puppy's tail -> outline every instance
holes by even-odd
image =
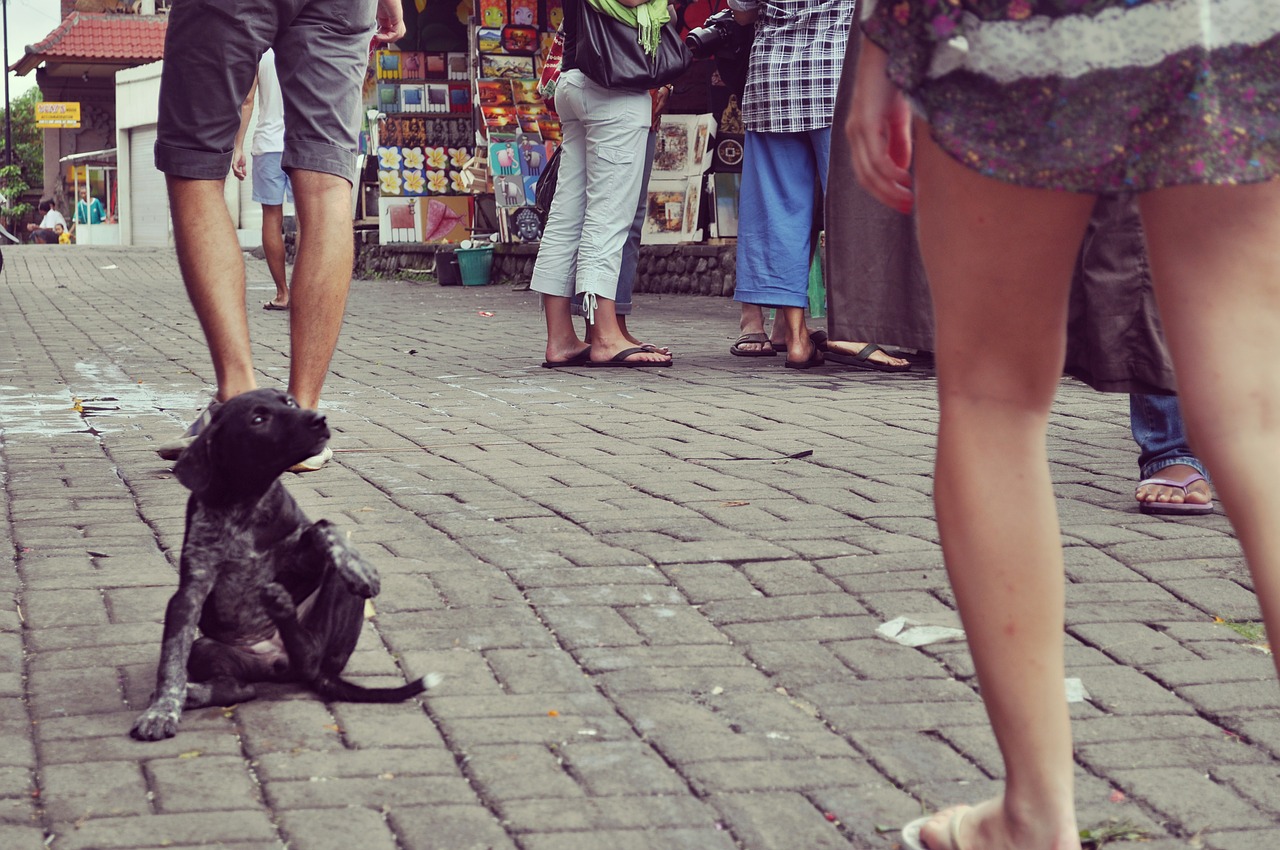
[[[313,683],[316,692],[327,700],[363,703],[391,703],[404,701],[424,692],[431,683],[422,678],[408,684],[398,687],[370,688],[358,685],[334,676],[322,673]]]

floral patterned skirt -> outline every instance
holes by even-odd
[[[1026,186],[1101,194],[1124,193],[1192,183],[1233,184],[1259,182],[1280,176],[1280,0],[879,0],[863,10],[865,36],[889,52],[889,75],[926,119],[938,144],[958,161],[994,178]]]

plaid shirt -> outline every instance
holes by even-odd
[[[838,84],[855,12],[855,0],[764,0],[758,4],[759,16],[751,55],[742,111],[743,122],[747,130],[759,132],[802,132],[831,126]],[[753,5],[749,1],[738,4],[747,7]]]

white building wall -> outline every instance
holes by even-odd
[[[149,159],[132,159],[129,155],[131,134],[135,131],[154,130],[157,121],[160,78],[163,61],[120,71],[116,76],[116,116],[121,244],[132,245],[134,216],[132,205],[136,202],[167,209],[168,201],[163,190],[163,180],[155,180],[154,165]],[[228,210],[243,247],[256,247],[261,244],[261,207],[251,202],[251,178],[242,182],[230,176],[225,185],[224,194]],[[135,198],[135,182],[148,188]],[[142,168],[151,169],[151,174],[135,175],[133,170]],[[248,133],[254,130],[252,121]]]

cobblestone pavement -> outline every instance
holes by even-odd
[[[14,568],[4,571],[0,631],[0,846],[9,850],[156,847],[593,850],[894,848],[897,827],[929,806],[984,798],[1002,771],[963,642],[909,648],[876,635],[878,626],[899,616],[953,617],[929,496],[935,408],[932,376],[783,369],[781,359],[729,357],[738,311],[730,300],[688,296],[642,297],[633,325],[678,353],[674,369],[542,370],[541,320],[534,294],[502,286],[446,288],[408,281],[356,281],[326,398],[336,456],[325,470],[286,482],[312,517],[333,519],[381,570],[385,581],[348,673],[374,685],[439,671],[446,679],[421,699],[390,707],[326,703],[298,689],[270,688],[254,703],[189,713],[174,740],[139,744],[126,734],[152,687],[163,608],[174,586],[185,494],[153,447],[183,429],[208,397],[212,369],[170,251],[81,247],[6,248],[0,303],[0,458],[6,509],[0,532]],[[1068,551],[1067,667],[1089,695],[1073,705],[1081,827],[1129,822],[1152,839],[1141,847],[1266,850],[1280,845],[1280,713],[1270,657],[1223,621],[1256,621],[1255,595],[1224,517],[1168,520],[1138,514],[1131,496],[1136,469],[1125,400],[1063,382],[1049,443]],[[286,377],[287,316],[257,309],[272,293],[264,263],[250,259],[250,320],[264,385]]]

